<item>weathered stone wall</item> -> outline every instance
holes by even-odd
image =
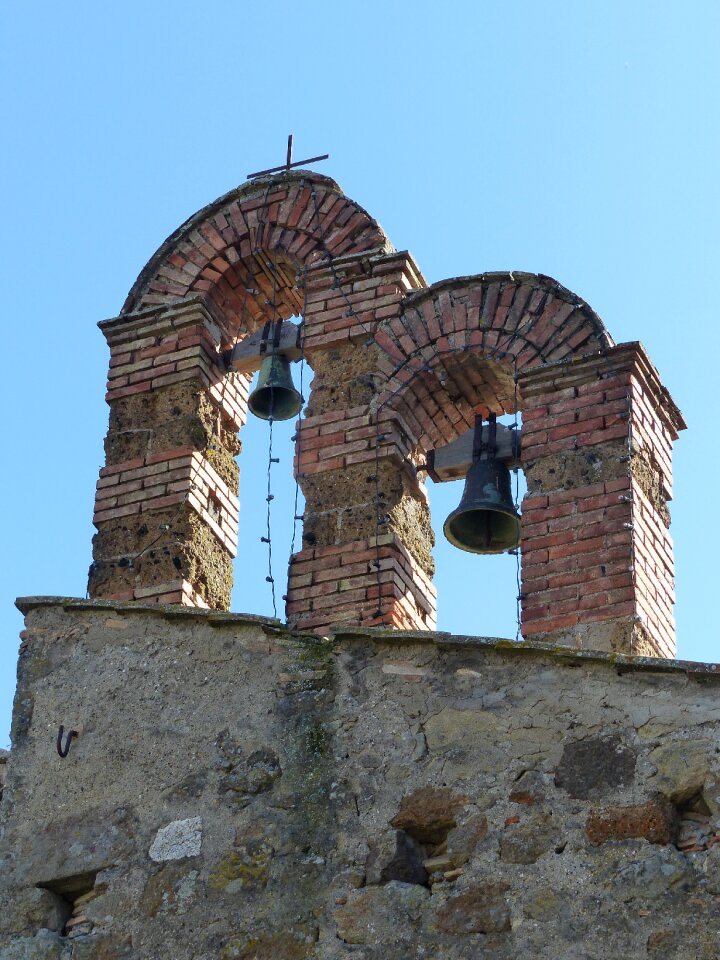
[[[21,603],[27,616],[1,818],[0,953],[1,959],[108,960],[125,957],[181,960],[329,958],[459,960],[474,958],[717,958],[720,954],[720,713],[717,668],[477,638],[358,629],[324,641],[292,634],[274,621],[219,612],[115,602],[43,600]],[[59,725],[78,731],[64,760],[55,751]]]

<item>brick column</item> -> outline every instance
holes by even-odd
[[[300,429],[296,466],[306,502],[302,550],[291,559],[287,609],[288,621],[296,628],[324,632],[333,623],[348,623],[412,629],[435,629],[435,592],[431,580],[434,571],[431,553],[433,542],[426,491],[408,460],[416,440],[398,414],[388,409],[380,410],[378,427],[372,404],[386,386],[387,375],[381,372],[385,355],[372,336],[378,321],[399,314],[404,295],[422,282],[408,253],[336,259],[333,275],[325,269],[314,270],[308,282],[305,350],[315,375],[309,408]]]
[[[673,557],[667,502],[671,496],[671,445],[685,424],[640,343],[621,344],[602,355],[526,372],[521,379],[523,418],[523,463],[529,487],[523,505],[522,548],[522,635],[590,648],[665,657],[675,656]]]
[[[232,561],[237,549],[239,472],[234,459],[240,448],[237,433],[245,418],[248,378],[235,374],[228,375],[217,365],[221,329],[202,298],[197,297],[175,304],[126,315],[100,324],[111,350],[107,398],[111,410],[106,445],[106,463],[98,481],[94,516],[93,563],[90,568],[89,591],[92,598],[128,599],[228,609],[232,582]]]

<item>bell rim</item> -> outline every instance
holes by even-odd
[[[457,548],[469,553],[480,556],[485,555],[499,555],[518,548],[521,541],[521,519],[519,515],[502,509],[498,509],[488,503],[488,507],[483,507],[484,512],[492,513],[496,513],[512,519],[515,523],[516,533],[517,534],[515,542],[512,546],[508,546],[497,549],[488,548],[480,552],[462,544],[449,535],[448,530],[448,526],[455,517],[468,511],[461,510],[457,508],[450,513],[443,524],[443,533],[446,539],[449,543]]]
[[[282,421],[290,420],[298,416],[302,410],[304,401],[300,392],[293,388],[283,387],[260,387],[253,391],[250,395],[247,402],[248,410],[252,415],[259,419],[265,420]],[[276,413],[268,414],[258,411],[254,405],[253,400],[260,392],[266,390],[280,390],[288,394],[293,393],[297,402],[297,409],[287,416],[278,416]]]
[[[303,395],[295,388],[290,370],[290,360],[282,353],[273,352],[263,357],[258,373],[258,381],[255,388],[250,394],[247,401],[248,412],[257,418],[266,421],[287,421],[299,416],[304,403]],[[258,399],[266,400],[269,391],[271,403],[264,409],[258,409]],[[290,402],[290,406],[282,410]]]

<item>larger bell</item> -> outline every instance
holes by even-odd
[[[257,386],[250,396],[248,402],[249,409],[256,417],[266,420],[272,419],[279,421],[291,419],[297,415],[302,408],[303,398],[293,385],[289,362],[285,355],[277,353],[266,356],[263,360],[260,367]]]
[[[468,471],[462,498],[458,507],[449,515],[444,524],[443,531],[450,543],[463,550],[479,554],[498,554],[517,547],[520,541],[520,521],[512,499],[510,471],[502,461],[491,458],[476,460]]]

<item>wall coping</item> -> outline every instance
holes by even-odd
[[[122,613],[150,614],[167,619],[202,619],[212,624],[229,622],[236,624],[258,624],[267,628],[284,632],[289,632],[280,619],[251,614],[234,613],[204,608],[191,607],[178,604],[141,603],[135,600],[131,601],[96,599],[86,599],[57,596],[29,596],[16,598],[15,605],[25,617],[31,610],[47,607],[61,607],[65,610],[112,610]]]
[[[493,650],[499,653],[523,656],[546,655],[566,666],[579,666],[596,663],[609,665],[620,674],[634,672],[682,674],[699,681],[720,680],[720,663],[701,662],[655,658],[577,649],[556,644],[530,640],[519,641],[503,638],[453,634],[439,631],[412,631],[378,627],[348,627],[340,625],[331,629],[327,639],[301,631],[292,631],[278,619],[264,616],[187,607],[180,605],[143,604],[136,601],[94,600],[54,596],[19,597],[14,604],[25,615],[33,609],[59,607],[67,611],[113,610],[122,614],[151,615],[169,620],[191,619],[204,621],[213,626],[255,624],[274,634],[284,634],[290,639],[305,636],[328,640],[332,643],[348,640],[372,640],[389,643],[409,642],[433,644],[438,647]]]

